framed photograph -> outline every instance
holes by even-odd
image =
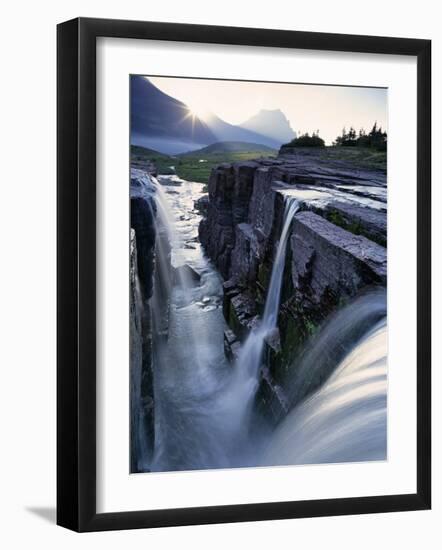
[[[58,25],[58,486],[57,523],[77,532],[428,509],[431,505],[430,258],[430,87],[431,43],[427,40],[80,18]]]

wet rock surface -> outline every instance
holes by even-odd
[[[387,220],[385,212],[383,211],[356,204],[349,204],[336,201],[332,201],[322,209],[319,209],[318,213],[326,218],[333,223],[355,234],[363,235],[369,239],[385,247],[387,246]]]
[[[176,284],[181,284],[179,283],[185,284],[190,287],[191,286],[197,286],[200,281],[201,277],[199,273],[194,269],[190,266],[186,264],[185,264],[173,269],[173,283]]]
[[[287,372],[301,346],[327,316],[367,287],[386,285],[386,248],[387,232],[386,209],[386,174],[380,170],[361,169],[343,161],[325,159],[313,151],[283,148],[277,158],[264,158],[252,162],[220,165],[211,172],[205,215],[199,227],[199,235],[206,252],[224,278],[224,315],[237,340],[225,339],[227,352],[232,356],[232,344],[242,341],[259,322],[270,280],[276,247],[280,238],[287,196],[299,200],[300,209],[292,223],[283,278],[277,334],[267,343],[264,362],[267,369],[265,384],[267,388],[283,386]]]
[[[387,264],[386,249],[363,236],[353,234],[337,226],[312,212],[305,211],[297,214],[294,219],[291,240],[292,263],[291,270],[293,289],[302,295],[301,299],[308,300],[314,304],[322,304],[325,295],[334,296],[338,299],[344,296],[353,296],[363,286],[374,284],[386,285]]]
[[[209,203],[209,199],[208,195],[205,195],[195,201],[194,202],[194,208],[202,214],[204,215],[207,214],[208,207]]]
[[[144,460],[150,461],[154,447],[154,404],[153,383],[151,299],[153,291],[155,266],[156,210],[153,198],[155,188],[147,173],[134,168],[131,173],[131,206],[130,261],[130,363],[131,407],[131,472],[147,471],[145,467],[137,458],[142,456]]]
[[[228,281],[224,286],[224,293],[223,310],[224,316],[229,325],[237,336],[239,340],[244,340],[250,331],[258,322],[257,308],[254,294],[252,290],[248,288],[237,287],[233,281]]]
[[[156,226],[155,220],[156,214],[156,207],[154,197],[155,189],[153,184],[146,173],[140,170],[133,169],[131,173],[131,186],[130,190],[131,196],[131,227],[135,233],[137,256],[137,265],[141,291],[143,296],[143,300],[147,300],[152,296],[155,252]]]

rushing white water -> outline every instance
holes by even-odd
[[[329,463],[355,461],[385,460],[387,451],[387,369],[386,360],[387,338],[386,320],[384,318],[357,343],[322,386],[291,411],[271,438],[261,464],[266,465],[284,465]]]
[[[153,461],[145,468],[154,471],[186,470],[267,465],[316,463],[384,458],[386,451],[386,366],[385,291],[370,292],[336,314],[307,346],[292,369],[293,379],[288,384],[293,409],[272,434],[265,424],[251,433],[250,426],[257,418],[253,405],[258,383],[265,339],[276,329],[288,239],[292,220],[298,209],[298,202],[292,197],[287,197],[282,229],[275,257],[261,325],[252,331],[243,345],[235,365],[229,365],[223,351],[223,333],[226,326],[222,311],[222,280],[203,252],[198,239],[198,226],[201,216],[194,210],[194,201],[203,195],[203,185],[165,176],[157,186],[156,200],[159,225],[153,305],[154,347],[155,445]]]
[[[278,312],[279,310],[283,271],[284,271],[286,254],[287,242],[292,221],[299,208],[299,202],[291,197],[286,197],[283,226],[273,266],[269,288],[266,300],[262,324],[263,329],[268,333],[276,327]]]
[[[386,317],[386,292],[384,287],[373,287],[367,289],[359,296],[327,318],[318,332],[305,343],[291,372],[290,377],[284,384],[291,408],[299,404],[302,399],[309,395],[326,381],[339,364],[354,348],[361,339],[375,326]]]
[[[297,200],[287,196],[284,209],[283,226],[275,257],[263,315],[260,325],[249,334],[241,349],[236,364],[236,376],[233,383],[231,400],[242,426],[247,429],[249,422],[255,394],[259,384],[259,373],[265,340],[276,328],[280,302],[281,289],[286,256],[287,242],[292,221],[299,208],[299,204]]]
[[[224,354],[223,343],[223,333],[226,326],[222,312],[222,283],[221,278],[205,256],[198,241],[198,226],[201,216],[194,210],[194,201],[204,193],[202,184],[181,180],[175,177],[161,177],[157,195],[159,224],[167,227],[170,250],[169,258],[159,257],[158,262],[167,262],[162,271],[172,268],[171,285],[169,298],[167,336],[160,338],[154,334],[156,340],[154,363],[155,397],[156,448],[150,469],[155,471],[182,470],[223,467],[233,465],[233,440],[223,398],[232,370]]]

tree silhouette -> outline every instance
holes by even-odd
[[[371,130],[368,135],[363,127],[360,129],[358,135],[352,126],[347,133],[345,126],[343,129],[341,135],[337,137],[333,143],[336,146],[343,146],[348,147],[352,146],[373,148],[379,151],[386,151],[387,147],[387,133],[382,130],[382,127],[378,127],[376,120]]]

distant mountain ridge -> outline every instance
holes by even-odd
[[[163,93],[148,80],[142,76],[132,76],[130,82],[131,104],[131,139],[134,144],[160,150],[165,153],[173,153],[175,149],[186,148],[188,143],[190,147],[198,148],[216,141],[216,137],[207,125],[197,117],[190,116],[190,110],[185,104]]]
[[[277,153],[277,150],[266,145],[254,143],[237,141],[220,141],[222,142],[217,142],[200,149],[180,154],[178,156],[182,157],[191,155],[194,156],[222,153],[239,152],[248,152],[265,153],[269,154],[273,153]]]
[[[164,93],[155,86],[144,76],[135,75],[131,77],[130,86],[131,110],[131,143],[158,151],[164,154],[172,155],[202,148],[208,145],[222,141],[245,142],[264,145],[276,149],[284,142],[246,128],[232,125],[212,114],[206,121],[194,115],[186,104]]]
[[[287,118],[280,109],[270,110],[261,109],[257,114],[240,124],[240,127],[254,132],[261,133],[265,131],[265,133],[268,137],[277,141],[280,145],[290,141],[296,137],[296,134],[291,127]]]
[[[212,114],[207,120],[207,123],[209,127],[216,136],[218,142],[246,142],[265,145],[276,150],[283,143],[274,139],[263,133],[254,131],[238,126],[232,125],[224,121],[215,115]]]

